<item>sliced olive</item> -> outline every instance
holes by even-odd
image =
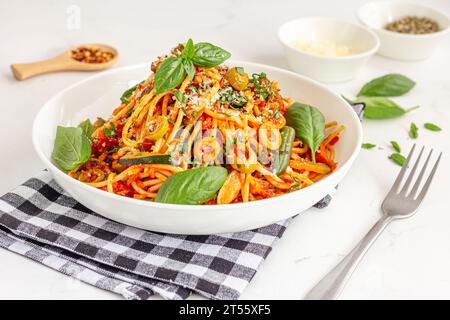
[[[226,73],[225,77],[233,88],[240,91],[246,89],[248,84],[249,80],[248,74],[243,71],[243,68],[237,67],[235,67],[231,69]]]

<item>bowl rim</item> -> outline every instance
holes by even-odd
[[[207,212],[211,210],[222,210],[244,208],[251,206],[258,206],[270,203],[274,201],[286,201],[296,196],[298,192],[312,191],[319,188],[340,172],[345,172],[351,165],[359,153],[362,140],[363,132],[361,122],[357,115],[346,101],[342,97],[315,80],[309,78],[284,69],[268,65],[238,60],[230,60],[229,62],[233,64],[244,64],[256,68],[260,67],[268,69],[275,72],[287,73],[289,75],[299,78],[303,81],[309,82],[312,85],[317,86],[326,91],[342,103],[342,107],[346,108],[355,124],[356,133],[357,137],[355,145],[348,159],[332,173],[321,180],[306,188],[271,198],[243,203],[237,203],[217,205],[189,205],[160,203],[125,197],[104,191],[81,182],[69,176],[55,165],[52,162],[44,153],[40,146],[38,139],[39,121],[45,109],[67,92],[80,85],[91,80],[128,70],[144,68],[149,66],[149,63],[144,63],[121,67],[99,73],[76,82],[55,94],[48,100],[43,105],[33,120],[32,131],[32,143],[35,150],[41,160],[50,170],[52,174],[57,173],[58,177],[78,186],[86,191],[91,191],[93,195],[97,194],[104,197],[132,205],[138,205],[143,207],[154,208],[188,210]]]
[[[279,26],[277,34],[278,38],[282,45],[289,49],[301,54],[307,55],[307,56],[319,59],[333,61],[343,61],[354,60],[364,58],[372,55],[376,53],[380,46],[380,40],[377,34],[369,28],[363,25],[342,19],[332,17],[322,16],[308,16],[306,17],[302,17],[290,20],[285,22]],[[302,20],[311,20],[322,21],[326,20],[335,23],[343,23],[348,25],[352,27],[366,32],[367,36],[374,40],[374,44],[371,48],[355,54],[344,56],[325,56],[312,53],[304,51],[293,46],[285,41],[282,36],[284,28],[289,24],[294,23]]]
[[[357,17],[361,24],[362,24],[366,27],[385,35],[393,37],[415,39],[419,39],[432,38],[439,37],[446,34],[450,31],[450,17],[443,12],[430,6],[420,4],[415,2],[407,1],[394,2],[390,1],[380,0],[382,1],[373,1],[363,4],[357,11]],[[433,11],[436,14],[442,17],[447,20],[447,26],[443,29],[441,29],[436,32],[424,34],[409,34],[392,31],[381,28],[375,27],[369,24],[366,20],[362,18],[362,12],[367,7],[371,5],[377,5],[380,4],[385,4],[391,6],[397,6],[404,5],[412,7],[417,7]]]

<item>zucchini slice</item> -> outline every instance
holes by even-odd
[[[172,164],[171,157],[170,155],[145,155],[147,156],[133,157],[124,157],[119,159],[119,163],[123,165],[130,165],[151,164]]]

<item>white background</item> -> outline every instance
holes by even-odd
[[[380,216],[379,206],[399,169],[386,158],[391,152],[388,142],[395,138],[406,151],[413,145],[407,133],[410,122],[415,121],[420,127],[418,143],[444,151],[444,158],[430,192],[419,213],[411,219],[392,224],[368,253],[341,296],[345,299],[381,299],[450,298],[450,217],[449,194],[450,168],[449,164],[450,100],[450,41],[449,37],[432,58],[422,62],[406,63],[374,57],[364,71],[354,81],[329,86],[335,91],[351,96],[369,79],[390,72],[404,73],[418,83],[410,94],[395,100],[406,107],[421,105],[420,109],[399,119],[387,121],[364,121],[364,141],[378,144],[379,148],[361,151],[356,163],[342,183],[331,205],[325,210],[311,209],[294,220],[242,296],[248,299],[300,299],[365,233]],[[229,50],[235,59],[247,60],[287,68],[276,34],[278,26],[288,20],[303,16],[331,16],[356,21],[356,11],[365,0],[263,1],[185,1],[181,0],[149,1],[12,1],[0,0],[0,110],[0,194],[5,193],[43,168],[31,145],[31,128],[33,117],[46,100],[63,88],[90,75],[86,73],[59,73],[18,82],[12,76],[8,65],[51,57],[71,46],[83,43],[98,42],[110,44],[120,51],[119,67],[148,61],[190,37],[197,41],[209,41]],[[20,256],[0,249],[0,298],[12,299],[17,298],[98,299],[119,297],[74,280]],[[80,8],[80,29],[71,29],[67,26],[71,4]],[[432,0],[423,1],[450,14],[450,0]],[[435,122],[444,129],[439,134],[422,129],[423,122]]]

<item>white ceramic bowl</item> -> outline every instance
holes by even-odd
[[[362,130],[360,122],[354,111],[341,97],[315,82],[291,72],[268,66],[236,61],[231,61],[226,64],[244,67],[250,74],[254,72],[265,72],[270,79],[277,79],[282,89],[282,94],[316,106],[322,111],[328,120],[335,120],[347,127],[336,147],[337,170],[329,176],[307,188],[278,197],[253,202],[223,205],[181,205],[157,203],[123,197],[91,187],[70,177],[51,162],[51,157],[57,125],[74,126],[86,118],[94,119],[98,116],[108,117],[119,102],[119,98],[125,89],[148,76],[149,65],[140,65],[111,70],[94,76],[75,84],[52,97],[42,108],[36,117],[33,125],[32,136],[34,146],[39,156],[59,184],[77,200],[90,209],[110,219],[144,229],[162,232],[184,234],[211,234],[247,230],[271,224],[295,215],[310,207],[332,190],[346,174],[359,152],[362,139]]]
[[[449,18],[443,13],[432,8],[417,4],[405,2],[382,1],[368,3],[362,6],[358,11],[358,17],[362,24],[374,30],[380,38],[380,47],[377,53],[388,58],[409,61],[422,60],[431,56],[440,42],[444,40],[449,30]],[[426,17],[436,21],[440,27],[440,31],[434,33],[417,35],[411,34],[405,34],[389,31],[384,29],[386,24],[406,16],[411,16]]]
[[[288,63],[293,70],[298,73],[323,82],[339,82],[349,80],[355,77],[368,60],[377,50],[379,46],[379,41],[375,33],[366,28],[356,24],[331,18],[319,17],[307,17],[290,21],[282,25],[278,31],[278,36],[284,48]],[[297,41],[308,42],[322,41],[340,44],[349,47],[355,54],[344,56],[331,57],[314,54],[303,51],[293,47],[293,43]]]

